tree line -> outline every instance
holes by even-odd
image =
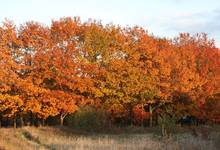
[[[19,118],[21,124],[27,124],[34,120],[39,120],[44,121],[52,117],[59,117],[62,126],[65,117],[76,112],[85,107],[90,106],[96,109],[105,111],[108,115],[111,123],[115,123],[119,120],[137,125],[141,125],[145,120],[149,120],[149,125],[153,127],[155,118],[165,118],[168,116],[179,118],[188,115],[204,120],[216,123],[220,123],[220,50],[215,45],[214,41],[209,39],[205,33],[191,35],[187,33],[182,33],[178,36],[172,39],[156,37],[141,27],[122,27],[112,24],[103,25],[100,21],[91,20],[86,22],[81,22],[79,18],[63,18],[53,21],[49,27],[33,21],[25,23],[17,27],[10,21],[6,20],[0,27],[0,124],[9,121],[14,121],[14,126],[16,126],[16,122]]]

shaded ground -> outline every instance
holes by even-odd
[[[22,128],[15,129],[9,128],[0,128],[0,150],[75,150],[101,150],[105,149],[114,150],[152,150],[150,149],[159,150],[165,149],[170,150],[216,150],[220,149],[220,134],[219,127],[201,127],[194,129],[181,129],[175,134],[169,138],[163,138],[159,136],[157,129],[131,128],[122,129],[117,129],[109,133],[99,133],[99,134],[77,131],[72,130],[67,128],[51,127],[26,127]]]

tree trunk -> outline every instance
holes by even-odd
[[[110,130],[112,127],[112,121],[113,121],[112,117],[109,117],[108,123]]]
[[[128,120],[131,127],[133,124],[133,115],[132,110],[132,106],[129,102],[128,106],[129,112],[129,120]]]
[[[151,105],[152,104],[149,104],[149,108],[150,118],[150,127],[154,126],[153,125],[153,109]]]
[[[143,117],[144,113],[144,105],[142,104],[141,117],[141,125],[143,128],[144,124],[143,126],[144,119],[144,115]]]
[[[45,119],[42,119],[42,126],[45,126]]]
[[[16,128],[17,126],[16,122],[16,118],[14,118],[13,121],[13,127]]]
[[[166,137],[167,135],[167,128],[165,124],[165,120],[164,116],[161,116],[161,133],[163,137]]]
[[[20,116],[21,127],[25,126],[24,125],[24,121],[22,116]]]
[[[63,122],[64,118],[62,116],[60,119],[60,125],[63,126]]]
[[[155,123],[156,127],[158,125],[158,121],[159,117],[157,112],[155,115],[156,116]]]
[[[35,124],[34,119],[35,119],[32,113],[30,115],[30,126],[35,126]]]
[[[60,117],[60,126],[63,126],[64,119],[66,116],[66,114],[61,114]]]
[[[161,132],[162,136],[165,136],[165,127],[163,123],[161,126],[161,130],[162,134]]]
[[[41,127],[41,123],[39,119],[40,118],[36,118],[37,122],[37,127]]]

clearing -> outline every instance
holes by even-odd
[[[118,150],[157,150],[164,150],[162,149],[171,150],[218,150],[220,147],[220,135],[219,128],[214,128],[209,127],[210,131],[202,128],[197,128],[191,132],[188,131],[190,130],[179,132],[169,138],[163,138],[159,136],[156,132],[151,129],[147,128],[135,129],[127,129],[122,132],[119,130],[113,133],[94,133],[82,132],[75,130],[63,127],[25,127],[16,129],[10,128],[0,128],[0,150],[76,150]]]

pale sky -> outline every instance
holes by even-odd
[[[220,0],[0,0],[0,22],[4,21],[6,18],[13,21],[17,26],[27,21],[36,21],[50,26],[51,19],[58,19],[61,17],[70,17],[79,16],[84,22],[90,18],[100,20],[104,23],[109,23],[118,24],[124,26],[130,26],[137,25],[143,27],[156,36],[165,37],[171,37],[176,36],[181,32],[197,33],[204,32],[208,34],[210,38],[214,38],[218,47],[220,47]]]

